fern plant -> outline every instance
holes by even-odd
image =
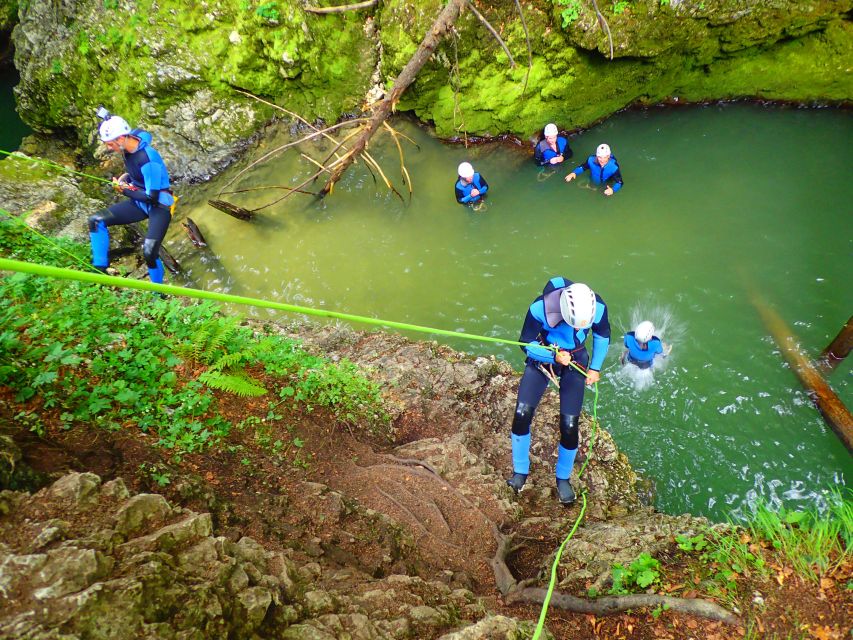
[[[214,317],[203,322],[190,339],[177,345],[175,351],[184,358],[207,366],[206,370],[197,379],[211,388],[228,392],[243,397],[252,397],[266,394],[267,390],[259,380],[250,376],[245,370],[246,364],[255,362],[259,356],[272,348],[270,340],[247,341],[246,332],[241,332],[234,317]]]

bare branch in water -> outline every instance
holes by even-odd
[[[413,188],[404,160],[404,153],[401,145],[397,137],[397,133],[386,121],[382,124],[389,132],[393,140],[397,147],[400,160],[401,174],[402,172],[403,179],[408,188],[410,196],[410,200],[413,193]]]
[[[337,129],[359,123],[366,119],[360,118],[359,119],[349,120],[333,125],[322,130],[318,130],[299,139],[281,146],[265,154],[260,158],[252,162],[224,185],[223,190],[232,184],[249,170],[269,158],[287,149],[324,134]]]

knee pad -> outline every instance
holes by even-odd
[[[577,449],[579,442],[579,416],[570,414],[560,414],[560,435],[561,433],[560,443],[565,449],[572,450]]]
[[[517,403],[512,426],[512,433],[519,436],[528,435],[530,432],[530,428],[535,410],[534,406],[523,403]]]
[[[148,267],[153,269],[157,267],[157,261],[159,253],[160,241],[155,239],[145,238],[143,245],[143,256]]]
[[[106,226],[104,222],[103,212],[100,212],[93,215],[88,218],[88,228],[90,233],[94,233],[102,229],[106,229]]]

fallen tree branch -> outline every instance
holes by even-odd
[[[515,68],[516,64],[506,44],[484,16],[475,8],[472,1],[468,0],[467,4],[469,9],[498,42],[506,54],[509,60],[511,68]]]
[[[467,0],[449,0],[425,36],[415,53],[395,80],[391,91],[376,107],[373,115],[353,148],[353,153],[346,156],[346,160],[338,165],[321,190],[321,194],[328,194],[346,169],[365,148],[368,142],[384,120],[390,115],[403,92],[415,79],[419,71],[429,59],[440,41],[453,25]]]
[[[319,14],[329,14],[340,13],[368,8],[372,7],[378,4],[378,0],[364,0],[366,1],[345,5],[326,7],[319,7],[303,6],[303,10],[310,13]]]
[[[223,186],[222,191],[232,184],[249,170],[270,157],[280,152],[322,135],[326,134],[330,131],[362,122],[365,119],[349,120],[333,125],[322,130],[317,130],[295,141],[284,144],[268,152],[261,157],[251,163],[239,172]],[[222,194],[221,190],[218,195]]]

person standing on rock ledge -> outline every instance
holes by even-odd
[[[559,502],[568,506],[575,501],[575,493],[569,481],[579,442],[579,421],[585,386],[599,381],[601,367],[608,351],[611,332],[607,309],[603,299],[585,284],[573,282],[563,277],[553,277],[528,309],[519,340],[528,345],[521,349],[527,354],[526,365],[520,384],[511,433],[513,473],[506,483],[517,493],[523,488],[529,472],[530,427],[537,407],[549,381],[559,382],[560,404],[560,439],[556,469],[556,483]],[[590,330],[593,337],[592,357],[586,352],[585,341]]]
[[[164,266],[159,257],[159,251],[171,220],[171,208],[175,201],[171,191],[168,171],[159,153],[151,145],[151,133],[138,129],[132,130],[123,118],[109,114],[105,109],[99,108],[98,114],[103,120],[99,128],[99,138],[110,151],[123,153],[126,172],[119,179],[113,178],[113,189],[130,199],[112,205],[90,217],[88,222],[94,267],[104,273],[109,265],[109,226],[128,224],[148,219],[148,228],[143,245],[143,253],[151,282],[162,283],[164,278]]]

